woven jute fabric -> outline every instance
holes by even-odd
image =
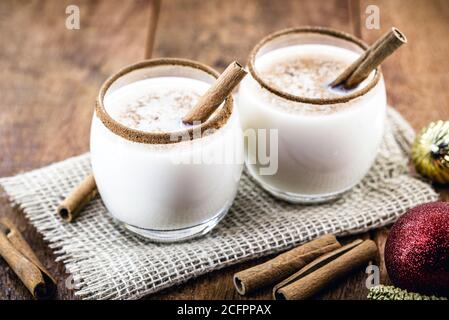
[[[85,299],[136,299],[201,275],[239,262],[282,251],[326,233],[341,235],[355,234],[392,223],[409,208],[421,203],[438,200],[438,196],[428,184],[410,175],[408,163],[410,147],[414,136],[413,130],[397,112],[389,108],[385,135],[375,163],[366,177],[350,192],[337,201],[328,204],[311,206],[291,205],[270,196],[251,180],[245,172],[242,178],[238,194],[229,213],[212,232],[201,238],[177,244],[156,244],[130,234],[110,217],[99,198],[90,203],[76,222],[69,224],[64,222],[55,213],[58,203],[91,171],[88,153],[17,176],[0,179],[0,183],[13,203],[17,205],[55,251],[59,260],[63,261],[77,288],[75,294]]]

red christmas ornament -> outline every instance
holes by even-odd
[[[449,295],[449,203],[441,202],[434,202],[421,205],[411,209],[394,224],[388,237],[385,248],[385,263],[390,278],[395,286],[414,292],[447,296]]]

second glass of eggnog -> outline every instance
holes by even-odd
[[[128,229],[152,240],[168,242],[187,239],[204,234],[213,228],[224,216],[230,207],[236,194],[243,165],[243,142],[237,112],[234,108],[232,96],[228,96],[222,104],[205,122],[189,125],[183,123],[182,118],[215,81],[218,75],[213,69],[196,62],[180,59],[154,59],[135,64],[123,69],[106,81],[101,88],[91,126],[91,159],[93,172],[98,189],[104,203],[111,215]]]
[[[252,50],[248,65],[250,73],[240,84],[238,106],[243,129],[259,131],[263,128],[267,134],[262,140],[260,134],[256,136],[256,141],[246,141],[246,166],[252,177],[265,189],[274,196],[295,203],[318,203],[337,198],[357,184],[366,174],[375,160],[377,150],[382,138],[386,109],[386,93],[383,79],[379,68],[375,70],[361,84],[350,90],[331,88],[329,84],[367,48],[366,44],[351,35],[331,29],[314,27],[306,27],[280,31],[265,38]],[[260,161],[260,153],[276,161],[277,170],[268,174],[262,170],[266,164]],[[269,148],[277,144],[277,155]],[[269,136],[269,130],[276,131],[277,135]],[[248,145],[256,142],[256,147]],[[275,137],[277,141],[269,141]]]

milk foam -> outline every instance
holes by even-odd
[[[358,53],[343,48],[321,44],[305,44],[303,45],[296,45],[277,49],[267,53],[262,56],[257,58],[256,65],[257,71],[266,82],[277,89],[281,91],[289,94],[311,98],[333,98],[347,94],[366,85],[367,81],[365,81],[358,87],[349,91],[332,90],[328,85],[342,73],[345,68],[358,58]]]
[[[181,130],[187,127],[181,120],[184,115],[197,103],[199,99],[207,90],[210,84],[198,80],[180,77],[158,77],[138,81],[128,84],[112,92],[106,96],[104,102],[106,110],[113,119],[128,127],[139,130],[149,132],[169,132]]]

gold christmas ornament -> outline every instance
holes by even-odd
[[[449,183],[449,121],[443,121],[431,122],[429,125],[420,131],[416,138],[412,148],[412,159],[416,169],[419,173],[435,182],[443,184]]]

